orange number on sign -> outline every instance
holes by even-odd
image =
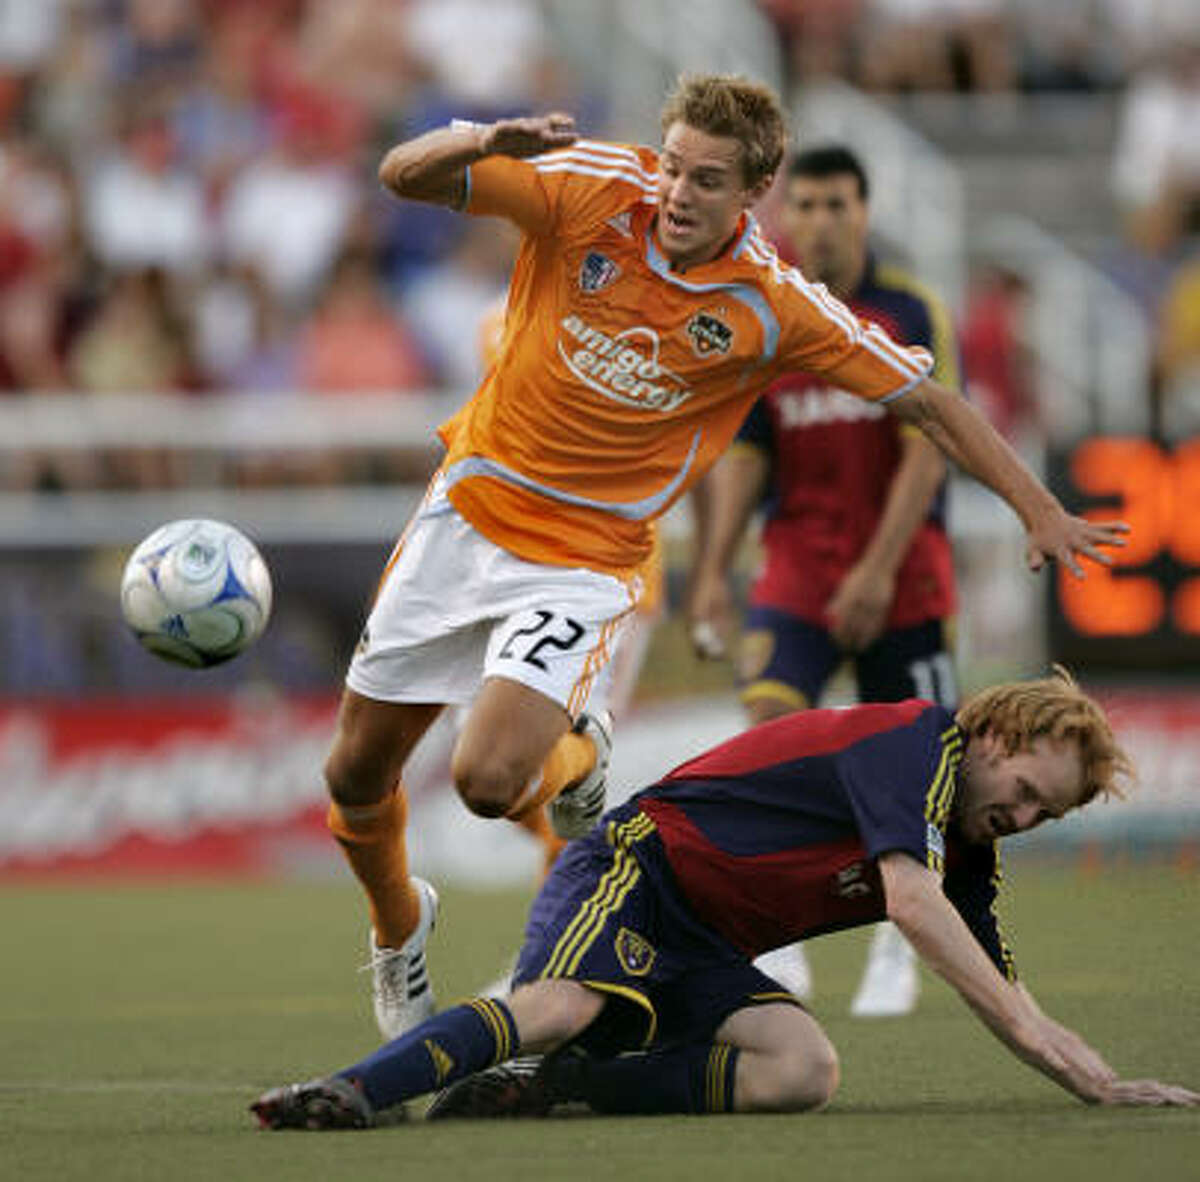
[[[1164,593],[1153,578],[1119,573],[1121,568],[1141,565],[1153,559],[1170,541],[1175,490],[1170,461],[1153,442],[1136,439],[1099,438],[1084,442],[1072,456],[1071,473],[1076,488],[1093,497],[1117,500],[1115,506],[1087,511],[1084,516],[1092,520],[1123,519],[1131,525],[1131,534],[1125,549],[1114,551],[1114,568],[1089,565],[1086,578],[1080,581],[1061,567],[1058,574],[1059,600],[1065,616],[1078,632],[1091,635],[1136,636],[1157,628],[1165,613]]]

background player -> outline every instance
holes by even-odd
[[[381,181],[396,195],[511,219],[524,233],[510,288],[502,354],[471,401],[442,428],[446,459],[389,562],[351,667],[325,775],[332,800],[330,824],[368,896],[377,1021],[392,1036],[433,1010],[423,953],[437,903],[430,886],[408,876],[401,772],[410,752],[446,703],[472,702],[451,761],[455,786],[468,807],[483,816],[518,816],[549,801],[563,835],[586,831],[602,810],[608,735],[601,716],[615,635],[643,591],[640,569],[653,547],[652,525],[724,451],[759,389],[779,373],[802,366],[913,421],[1013,506],[1028,529],[1031,566],[1056,558],[1078,573],[1079,554],[1103,560],[1100,547],[1118,543],[1121,527],[1072,518],[964,400],[927,378],[927,353],[901,347],[779,261],[748,212],[773,180],[785,143],[781,106],[770,89],[737,78],[703,76],[684,80],[661,111],[662,151],[577,140],[571,118],[560,114],[438,129],[391,149],[380,166]]]
[[[1051,678],[998,686],[975,697],[957,715],[923,700],[794,713],[744,733],[684,765],[607,816],[607,824],[567,848],[532,908],[511,996],[456,1006],[334,1076],[271,1090],[251,1106],[266,1128],[365,1127],[378,1111],[457,1080],[430,1115],[542,1114],[556,1101],[586,1101],[595,1111],[615,1113],[798,1111],[829,1102],[840,1077],[836,1051],[814,1018],[751,963],[750,957],[784,942],[889,917],[1015,1055],[1088,1103],[1195,1106],[1200,1093],[1150,1080],[1124,1081],[1083,1039],[1044,1014],[1018,976],[995,920],[999,838],[1033,829],[1117,788],[1131,769],[1100,708],[1061,669]],[[465,1078],[522,1050],[550,1051],[572,1044],[529,1077],[501,1067]]]
[[[943,522],[945,461],[920,431],[800,371],[785,375],[756,403],[733,445],[706,480],[706,513],[700,514],[691,622],[727,636],[732,620],[729,574],[753,512],[766,501],[763,565],[752,588],[738,664],[742,700],[752,723],[816,705],[839,663],[851,656],[859,701],[894,701],[920,696],[953,710],[956,691],[950,633],[955,604],[953,561]],[[933,377],[952,389],[961,385],[950,319],[943,305],[904,272],[879,263],[869,251],[869,182],[859,159],[841,144],[803,150],[789,164],[780,221],[787,243],[805,277],[824,284],[860,318],[882,324],[896,341],[927,348],[934,357]],[[912,950],[889,923],[877,928],[852,1012],[863,1017],[906,1013],[915,1005],[919,980]],[[771,953],[759,967],[805,998],[812,985],[801,947]]]

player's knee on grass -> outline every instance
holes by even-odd
[[[839,1061],[835,1048],[826,1037],[807,1038],[803,1043],[789,1044],[771,1053],[743,1051],[739,1064],[736,1103],[739,1111],[799,1112],[819,1108],[830,1102],[836,1092],[840,1077]]]

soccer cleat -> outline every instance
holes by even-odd
[[[893,1017],[908,1014],[915,1008],[920,985],[914,949],[893,924],[884,922],[878,925],[870,947],[867,964],[858,990],[851,1004],[850,1011],[854,1017]]]
[[[378,1027],[384,1039],[390,1041],[432,1016],[435,1010],[435,1000],[425,961],[425,945],[436,920],[438,897],[433,887],[423,879],[413,876],[412,881],[420,899],[420,912],[417,927],[400,948],[378,946],[373,930],[370,936],[370,959],[364,969],[372,972],[374,1009]]]
[[[263,1129],[333,1130],[338,1129],[366,1129],[376,1124],[374,1111],[359,1087],[348,1079],[334,1076],[268,1090],[248,1107]]]
[[[475,1073],[438,1092],[426,1113],[426,1120],[538,1117],[547,1116],[551,1103],[543,1083],[541,1069],[544,1059],[539,1054],[517,1058]]]
[[[754,962],[755,967],[776,981],[800,1001],[808,1001],[813,995],[812,974],[802,944],[797,943],[772,950],[759,956]]]
[[[587,835],[605,810],[607,771],[611,755],[613,722],[611,713],[605,709],[597,715],[581,714],[572,727],[573,733],[585,735],[591,739],[595,748],[595,762],[590,772],[577,784],[560,792],[548,805],[548,815],[553,829],[562,838],[571,839]]]

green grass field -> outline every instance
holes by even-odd
[[[841,1050],[844,1083],[835,1105],[824,1114],[786,1117],[590,1119],[404,1126],[356,1134],[268,1134],[255,1130],[244,1106],[261,1088],[345,1065],[373,1046],[365,977],[356,976],[364,931],[353,887],[310,883],[243,886],[184,885],[6,888],[0,892],[3,947],[0,1025],[0,1178],[14,1182],[153,1179],[171,1182],[259,1180],[521,1180],[820,1179],[1039,1180],[1200,1179],[1200,1112],[1088,1110],[1011,1058],[941,983],[926,979],[920,1010],[911,1019],[868,1023],[844,1017],[865,944],[857,932],[811,945],[819,992],[813,1008]],[[1094,875],[1017,860],[1010,869],[1007,925],[1024,975],[1046,1009],[1088,1036],[1126,1076],[1152,1075],[1200,1087],[1200,969],[1197,877],[1163,866],[1131,866]],[[443,1003],[468,994],[500,969],[518,934],[525,897],[447,891],[430,958]]]

